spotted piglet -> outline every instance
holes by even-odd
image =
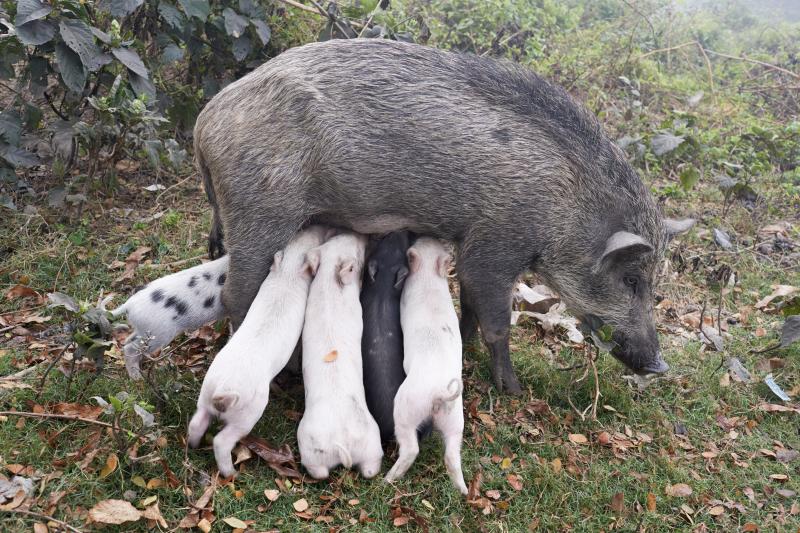
[[[361,306],[359,299],[361,272],[364,260],[366,237],[346,232],[333,238],[320,247],[309,252],[307,258],[315,274],[309,294],[302,338],[302,360],[305,395],[305,411],[299,425],[297,437],[302,464],[314,478],[320,479],[328,477],[330,470],[340,464],[348,468],[358,465],[363,476],[369,478],[379,473],[383,453],[378,426],[367,407],[362,377],[361,339],[363,327]]]
[[[399,446],[399,457],[386,477],[386,481],[395,481],[405,474],[419,453],[417,429],[431,418],[434,429],[442,434],[445,449],[444,458],[448,473],[453,483],[462,494],[468,494],[462,471],[460,451],[464,425],[462,397],[462,349],[458,320],[452,301],[446,276],[451,260],[450,255],[439,241],[428,237],[420,237],[408,251],[409,273],[401,296],[400,313],[404,342],[404,367],[407,377],[400,387],[394,401],[395,437]]]
[[[123,305],[111,312],[115,318],[126,313],[128,323],[134,328],[123,349],[125,365],[129,376],[134,379],[141,379],[140,363],[144,353],[152,354],[173,340],[178,334],[195,329],[224,317],[224,312],[221,300],[221,294],[229,264],[228,255],[215,260],[157,279],[129,298]]]
[[[268,403],[270,382],[287,364],[301,336],[312,270],[305,257],[307,252],[324,242],[326,230],[319,226],[313,226],[297,234],[283,251],[276,254],[269,274],[263,283],[242,324],[212,362],[202,384],[197,410],[189,424],[188,439],[190,446],[197,447],[213,416],[222,420],[226,426],[214,437],[214,453],[220,473],[227,478],[235,473],[231,452],[237,441],[248,434],[260,418]]]

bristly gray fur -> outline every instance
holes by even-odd
[[[529,267],[542,275],[578,316],[596,316],[614,327],[619,358],[636,371],[662,367],[652,313],[652,292],[656,263],[667,242],[660,215],[644,184],[592,115],[561,89],[516,64],[385,40],[337,40],[291,49],[221,91],[201,112],[195,128],[196,157],[215,213],[215,235],[223,234],[231,262],[223,299],[235,325],[240,322],[267,272],[273,254],[302,226],[312,220],[348,227],[363,233],[409,229],[455,242],[458,247],[458,273],[462,288],[462,334],[468,341],[479,324],[491,351],[496,384],[519,390],[508,356],[511,291],[515,278]],[[636,234],[653,246],[647,254],[625,249],[599,264],[609,238],[619,230]]]

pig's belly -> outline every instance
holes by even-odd
[[[326,213],[312,217],[312,223],[317,223],[347,228],[362,234],[383,234],[396,231],[407,230],[422,234],[449,240],[456,240],[459,232],[449,225],[430,221],[416,220],[412,218],[394,215],[381,215],[370,217],[348,217],[338,214]]]

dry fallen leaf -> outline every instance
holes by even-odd
[[[202,531],[204,533],[210,533],[212,526],[209,520],[205,518],[203,518],[197,523],[196,527]]]
[[[306,511],[309,507],[309,505],[306,499],[302,497],[302,499],[296,501],[292,504],[295,511],[300,512]]]
[[[410,520],[408,516],[401,516],[394,518],[393,523],[394,527],[401,527],[407,524],[408,524],[409,520]]]
[[[775,481],[782,482],[788,481],[789,477],[785,474],[773,474],[769,476],[770,478],[771,479]]]
[[[228,517],[221,520],[232,528],[241,529],[247,529],[248,525],[243,521],[235,517]]]
[[[511,459],[507,457],[503,458],[500,464],[500,468],[503,470],[506,470],[510,468],[512,463]]]
[[[623,513],[625,509],[624,502],[624,495],[621,491],[613,495],[611,501],[611,508],[614,512],[619,514]]]
[[[141,512],[134,507],[130,502],[124,500],[112,499],[99,502],[89,510],[89,517],[91,521],[104,524],[113,524],[118,525],[125,522],[136,521],[141,518]]]
[[[684,483],[680,483],[673,485],[666,485],[665,491],[668,496],[675,497],[687,497],[691,495],[693,491],[691,487]]]
[[[581,434],[569,434],[569,440],[574,443],[579,444],[585,444],[589,441],[588,440],[586,436]]]
[[[646,498],[646,506],[648,511],[651,512],[655,512],[656,510],[656,497],[654,493],[648,492]]]
[[[46,525],[39,522],[37,522],[33,524],[34,533],[48,533],[49,529]]]
[[[485,493],[487,497],[492,499],[495,500],[499,500],[499,499],[501,495],[500,491],[496,489],[492,489],[494,490],[487,490]]]
[[[759,527],[755,524],[751,522],[749,522],[744,524],[742,528],[742,532],[745,533],[756,533],[759,531]]]
[[[265,495],[268,500],[273,502],[277,500],[280,494],[280,491],[276,489],[265,489],[264,492]]]
[[[505,477],[514,490],[519,491],[523,490],[523,485],[519,476],[515,474],[509,474]]]
[[[31,288],[23,285],[18,284],[9,289],[4,297],[8,300],[11,300],[21,298],[36,298],[40,300],[41,296],[38,292]]]
[[[157,522],[162,528],[166,529],[168,525],[161,513],[157,502],[154,504],[146,507],[142,512],[142,517],[149,520],[153,520]]]
[[[758,301],[754,306],[758,309],[762,309],[771,303],[774,299],[788,296],[799,290],[797,287],[786,285],[773,285],[772,288],[774,289],[772,293]]]
[[[723,514],[724,514],[725,510],[723,506],[721,505],[715,505],[709,509],[708,514],[712,516],[719,516]]]
[[[556,458],[551,461],[551,465],[555,474],[559,474],[561,472],[562,468],[562,463],[560,458]]]
[[[118,466],[118,458],[116,454],[112,453],[108,457],[105,465],[100,472],[99,478],[102,479],[108,476],[116,470]]]

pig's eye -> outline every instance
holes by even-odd
[[[622,279],[626,286],[627,286],[632,290],[634,294],[636,294],[638,285],[638,278],[634,276],[626,276]]]

